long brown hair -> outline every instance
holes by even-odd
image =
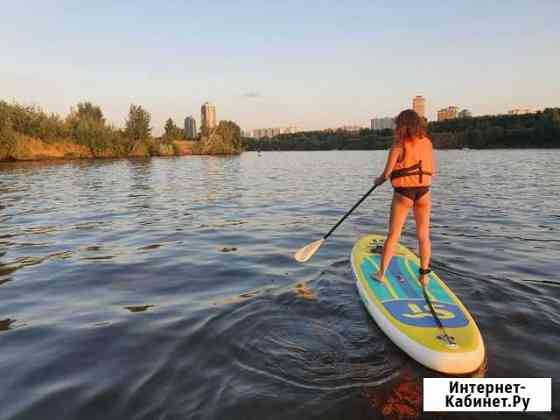
[[[421,117],[412,109],[406,109],[399,114],[395,120],[396,126],[395,131],[396,137],[396,141],[400,141],[411,140],[415,138],[423,137],[427,137],[426,128],[426,123],[425,118]]]

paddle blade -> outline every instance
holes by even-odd
[[[324,239],[320,239],[311,243],[300,249],[295,253],[294,258],[299,262],[305,262],[309,260],[317,251],[324,241]]]

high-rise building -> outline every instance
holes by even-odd
[[[394,129],[395,127],[395,119],[390,117],[385,117],[383,118],[375,118],[371,119],[371,129],[373,130]]]
[[[192,139],[197,137],[197,135],[196,120],[191,116],[189,116],[185,118],[184,123],[184,129],[185,137],[188,139]]]
[[[426,100],[423,96],[415,96],[413,99],[412,103],[412,107],[415,112],[421,117],[426,118],[425,112],[425,108]]]
[[[207,102],[202,105],[201,110],[201,128],[211,129],[217,126],[216,119],[216,110],[214,105],[208,102]]]
[[[440,121],[444,121],[450,119],[454,119],[458,118],[458,107],[454,106],[449,106],[449,107],[438,110],[437,115],[437,120]]]
[[[272,138],[281,134],[293,134],[297,132],[297,129],[294,125],[289,127],[273,128],[269,128],[255,129],[253,132],[253,137],[257,139],[264,138]]]

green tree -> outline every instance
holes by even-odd
[[[217,133],[221,135],[225,142],[231,144],[235,150],[239,150],[242,148],[241,131],[240,127],[236,123],[232,121],[220,121],[217,129]]]
[[[10,110],[8,105],[4,102],[0,100],[0,160],[8,158],[13,150],[16,142],[15,133],[13,129],[10,114]]]
[[[560,109],[557,108],[553,109],[548,108],[543,111],[538,118],[535,124],[535,127],[533,135],[535,143],[540,145],[549,146],[556,146],[560,145]]]
[[[73,128],[73,137],[78,144],[82,144],[89,148],[91,152],[94,156],[98,156],[105,150],[112,146],[109,141],[108,130],[103,123],[87,118],[77,119]]]
[[[166,136],[167,135],[171,135],[176,128],[177,128],[172,118],[169,118],[166,122],[164,128]]]
[[[243,144],[241,138],[241,131],[238,125],[231,121],[221,121],[217,128],[209,130],[207,135],[201,135],[199,140],[195,145],[193,149],[194,152],[200,154],[240,154],[243,150]]]
[[[81,119],[86,119],[102,123],[106,123],[104,117],[100,107],[96,106],[89,102],[77,103],[77,109],[75,112],[77,116]]]
[[[560,108],[556,108],[550,111],[550,115],[551,129],[551,140],[550,145],[557,147],[560,147]]]
[[[70,131],[71,137],[76,143],[86,146],[94,156],[98,156],[108,149],[113,149],[115,145],[114,142],[114,129],[107,126],[100,107],[94,105],[89,102],[77,103],[76,108],[73,108],[67,118],[66,123]]]
[[[480,148],[484,147],[485,143],[485,140],[483,134],[481,130],[477,128],[475,128],[470,131],[469,140],[469,145],[473,148]]]
[[[184,138],[184,135],[183,130],[176,126],[174,122],[170,117],[166,122],[164,127],[164,131],[163,140],[167,142],[171,142],[176,140],[180,140]]]
[[[3,101],[0,101],[0,133],[4,133],[8,131],[8,130],[12,130],[12,125],[9,106]]]
[[[151,116],[148,112],[141,107],[134,104],[130,106],[128,118],[125,123],[125,135],[131,140],[135,142],[142,140],[146,140],[150,138],[152,130],[150,126]]]

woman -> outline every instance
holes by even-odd
[[[376,278],[383,283],[385,274],[393,256],[410,209],[414,211],[418,243],[420,252],[420,281],[423,285],[427,285],[427,275],[430,271],[431,251],[431,243],[429,233],[432,201],[430,190],[432,176],[435,172],[435,162],[431,140],[426,135],[425,120],[414,111],[409,109],[400,113],[396,119],[395,140],[389,154],[384,172],[375,181],[375,185],[382,185],[389,177],[394,188],[388,236],[384,244],[380,267]]]

